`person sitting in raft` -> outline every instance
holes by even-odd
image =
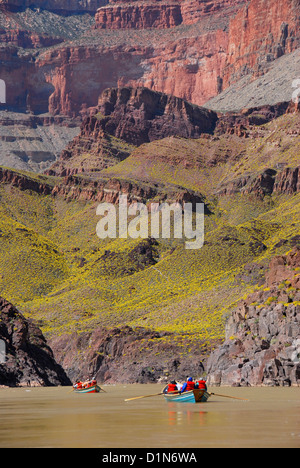
[[[178,393],[179,389],[178,391],[178,385],[176,381],[174,380],[170,382],[167,386],[165,390],[165,393],[174,393],[174,394]]]
[[[197,388],[203,390],[207,390],[207,387],[206,382],[203,378],[197,381],[196,382],[195,388]]]
[[[95,376],[93,377],[92,378],[92,379],[90,383],[91,383],[91,386],[93,386],[97,385],[97,381]]]
[[[186,391],[190,391],[194,389],[195,387],[195,382],[194,382],[192,377],[189,377],[186,382],[182,385],[181,392],[182,393]]]
[[[82,383],[82,388],[88,388],[90,385],[90,380],[87,380]]]
[[[98,382],[96,380],[94,376],[90,381],[90,379],[85,381],[85,382],[82,383],[82,388],[88,388],[96,385],[97,383]]]
[[[74,389],[81,389],[82,387],[82,382],[79,380],[77,380],[73,386]]]

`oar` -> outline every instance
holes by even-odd
[[[123,401],[129,401],[139,399],[150,397],[159,396],[157,395],[162,395],[163,393],[164,392],[160,392],[160,393],[148,395],[140,396],[132,398],[126,399]]]
[[[210,393],[210,395],[213,395],[223,397],[234,399],[248,401],[250,400],[247,399],[236,397],[225,395],[213,393]]]
[[[162,395],[165,393],[163,392],[161,392],[156,394],[146,395],[140,396],[128,399],[123,400],[125,401],[129,401],[139,399],[151,397]],[[172,392],[168,392],[168,394],[174,393],[178,393],[178,391],[174,391]]]

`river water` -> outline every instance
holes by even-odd
[[[179,449],[192,448],[276,448],[300,448],[300,388],[209,388],[210,392],[247,399],[247,401],[216,396],[212,396],[207,403],[194,404],[184,403],[167,403],[162,396],[156,396],[124,402],[126,398],[159,393],[162,386],[154,385],[114,385],[102,387],[106,393],[94,394],[75,394],[69,387],[0,389],[0,448],[175,448]]]

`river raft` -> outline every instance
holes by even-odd
[[[209,400],[210,395],[206,390],[202,389],[193,389],[195,390],[188,391],[181,394],[164,393],[164,397],[166,401],[170,402],[183,403],[202,403],[207,402],[208,398]]]

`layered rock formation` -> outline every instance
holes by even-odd
[[[156,92],[151,91],[145,88],[120,88],[118,89],[110,89],[102,93],[98,102],[98,110],[104,117],[100,121],[100,125],[104,130],[113,135],[137,146],[147,142],[174,135],[185,138],[199,138],[201,134],[206,133],[213,134],[217,120],[217,115],[213,112],[190,104],[182,99]]]
[[[202,362],[204,355],[200,348],[195,347],[193,359],[179,351],[181,346],[172,345],[172,334],[155,332],[141,327],[134,330],[127,326],[110,330],[104,329],[98,329],[91,333],[75,334],[71,336],[63,336],[51,340],[51,346],[56,358],[66,370],[71,379],[75,380],[79,376],[96,376],[98,381],[112,384],[117,383],[155,383],[159,381],[166,382],[174,375],[179,379],[185,380],[187,374],[201,375],[205,369]],[[169,345],[163,341],[168,337]],[[180,353],[181,358],[173,358]]]
[[[80,123],[60,116],[54,117],[49,115],[37,116],[19,113],[0,111],[0,166],[11,167],[20,170],[39,172],[44,171],[57,160],[62,151],[66,146],[80,131]]]
[[[112,3],[109,5],[98,10],[95,17],[96,25],[95,27],[101,29],[138,29],[153,28],[162,29],[174,27],[179,25],[183,22],[181,11],[180,4],[176,3],[148,2],[140,2],[130,3],[125,2],[121,3]]]
[[[127,0],[123,1],[116,1],[112,0],[105,7],[99,8],[95,16],[96,28],[103,29],[139,29],[152,28],[165,29],[174,27],[181,24],[188,25],[196,23],[208,16],[216,14],[221,10],[230,9],[235,12],[236,7],[245,4],[245,0],[219,0],[211,1],[195,0],[191,1],[179,0],[162,1],[158,0],[153,0],[137,1],[131,2]]]
[[[227,62],[223,75],[223,82],[226,87],[232,82],[236,81],[237,77],[250,73],[258,76],[265,73],[265,69],[269,63],[275,60],[285,54],[291,53],[299,47],[299,18],[300,6],[298,0],[289,0],[278,3],[278,0],[252,0],[250,4],[241,9],[230,24],[229,35],[229,44]]]
[[[106,0],[0,0],[0,9],[10,11],[17,11],[20,9],[31,7],[32,8],[39,8],[62,13],[69,14],[72,12],[84,12],[95,13],[97,9],[101,6],[105,5]]]
[[[80,135],[74,139],[62,153],[58,161],[47,170],[47,175],[67,177],[55,190],[56,193],[72,198],[78,196],[101,200],[108,197],[107,190],[111,191],[110,197],[118,201],[118,191],[121,187],[127,194],[129,186],[136,197],[144,199],[163,192],[162,187],[172,185],[179,194],[180,189],[174,181],[161,178],[159,170],[157,179],[151,176],[152,187],[147,189],[145,183],[145,174],[155,173],[155,166],[167,168],[171,171],[173,166],[186,172],[186,177],[193,178],[201,193],[201,170],[209,171],[214,167],[242,160],[251,149],[253,143],[257,142],[261,149],[261,157],[265,154],[269,162],[268,152],[271,144],[273,151],[274,164],[261,170],[253,168],[239,175],[231,174],[221,179],[212,181],[209,192],[219,196],[239,194],[250,195],[260,198],[274,194],[293,194],[299,192],[298,165],[290,166],[282,155],[282,147],[290,147],[300,133],[299,122],[289,103],[282,103],[275,106],[267,106],[224,115],[203,112],[202,108],[190,104],[185,101],[145,89],[120,88],[107,90],[100,95],[98,107],[93,110],[94,115],[86,118],[83,122]],[[282,129],[277,129],[280,116],[283,121],[290,121],[290,126],[282,124]],[[68,177],[77,174],[83,174],[86,178]],[[273,122],[273,126],[268,129],[261,126]],[[297,153],[297,143],[293,152]],[[187,172],[193,170],[193,176]],[[250,158],[257,158],[254,153]],[[118,165],[123,160],[124,164]]]
[[[96,30],[91,30],[92,24],[87,21],[83,29],[78,22],[76,31],[75,24],[76,14],[67,17],[61,26],[61,17],[53,18],[48,10],[55,9],[55,5],[44,1],[41,6],[48,9],[38,12],[30,10],[28,18],[20,13],[3,13],[3,35],[8,46],[0,52],[3,65],[1,78],[7,82],[7,104],[19,110],[28,108],[37,113],[48,112],[73,116],[88,113],[88,109],[96,104],[99,95],[106,87],[125,86],[145,86],[151,89],[180,97],[198,105],[202,105],[245,76],[250,80],[266,73],[279,57],[297,50],[299,43],[299,3],[294,0],[284,0],[277,9],[277,0],[252,0],[249,5],[243,0],[214,1],[210,2],[197,1],[193,2],[134,2],[110,3],[96,12]],[[24,48],[33,46],[37,48],[56,43],[62,42],[48,51],[43,49],[37,54],[12,48],[12,44]],[[85,2],[78,5],[77,11],[93,11],[95,3]],[[39,18],[42,14],[44,23],[49,22],[48,29],[39,24]],[[267,95],[259,98],[266,103],[272,98]],[[73,12],[74,5],[68,1],[69,14]],[[67,44],[62,43],[67,39],[77,39]],[[265,21],[265,11],[268,11],[268,21]],[[28,31],[23,28],[28,21]],[[290,76],[290,82],[296,77]]]
[[[11,304],[4,299],[0,297],[0,340],[4,341],[5,350],[3,362],[0,363],[0,386],[46,386],[69,385],[71,384],[63,369],[54,359],[52,351],[48,345],[40,329],[30,320],[26,320],[20,312]]]
[[[258,291],[252,294],[245,300],[241,301],[228,320],[226,328],[226,340],[222,346],[212,353],[207,364],[208,381],[210,385],[234,385],[239,386],[274,385],[283,386],[300,385],[300,349],[299,328],[300,306],[300,278],[299,274],[300,260],[300,248],[296,247],[285,256],[276,257],[271,261],[266,277],[266,284]]]
[[[209,134],[213,133],[218,119],[217,114],[189,103],[181,99],[151,91],[145,88],[119,88],[105,90],[99,98],[98,105],[94,110],[92,116],[86,118],[83,122],[80,135],[74,139],[62,153],[60,159],[46,172],[50,175],[70,175],[79,172],[94,172],[109,167],[126,158],[135,148],[141,144],[171,136],[176,136],[186,138],[199,138],[201,134]]]

